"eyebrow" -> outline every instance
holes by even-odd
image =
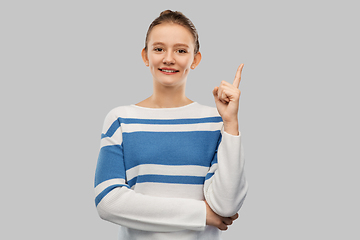
[[[186,44],[178,43],[173,46],[178,47],[184,47],[188,48],[190,47]],[[156,42],[152,44],[153,46],[156,45],[166,45],[162,42]]]

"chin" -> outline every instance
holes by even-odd
[[[178,80],[172,79],[160,79],[156,80],[157,83],[163,86],[168,87],[173,87],[180,86],[186,83],[186,79],[176,79]]]
[[[167,87],[175,87],[179,86],[183,84],[182,82],[159,82],[162,86]]]

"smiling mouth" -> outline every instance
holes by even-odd
[[[161,69],[159,68],[160,71],[167,73],[174,73],[179,72],[179,70],[165,69]]]

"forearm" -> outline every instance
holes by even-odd
[[[108,193],[97,206],[98,213],[102,219],[121,225],[131,228],[147,231],[158,231],[167,232],[183,230],[185,229],[201,231],[205,228],[206,218],[206,210],[205,203],[202,201],[190,199],[174,198],[169,198],[155,197],[141,194],[125,187],[117,188]]]
[[[206,200],[212,209],[218,214],[222,216],[227,217],[234,215],[240,208],[245,198],[247,191],[247,184],[244,172],[244,157],[243,150],[241,146],[241,135],[237,136],[233,136],[224,131],[222,138],[222,140],[218,148],[218,162],[214,170],[214,174],[205,184],[204,192]]]

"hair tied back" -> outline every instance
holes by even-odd
[[[161,12],[159,16],[162,16],[167,14],[174,13],[172,10],[165,10]]]
[[[147,32],[145,42],[145,49],[147,52],[147,45],[150,33],[154,27],[160,24],[167,23],[171,23],[178,24],[184,27],[189,30],[189,31],[192,35],[194,39],[194,52],[195,54],[199,52],[200,45],[199,42],[199,37],[196,29],[194,25],[189,18],[188,19],[185,15],[178,11],[167,10],[163,10],[160,14],[150,25]]]

